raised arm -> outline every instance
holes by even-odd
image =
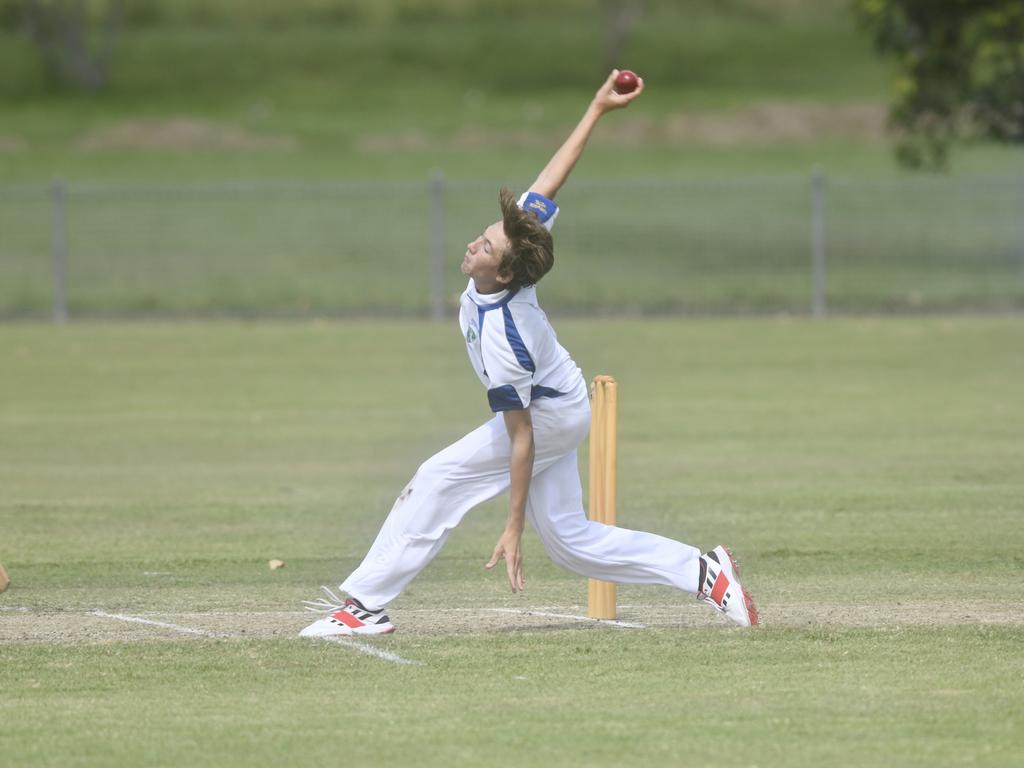
[[[565,142],[554,155],[529,190],[553,199],[566,180],[582,152],[599,118],[609,111],[626,107],[643,92],[644,86],[643,79],[639,78],[636,90],[629,94],[619,94],[614,91],[613,84],[619,70],[613,70],[603,85],[599,88],[581,120]]]

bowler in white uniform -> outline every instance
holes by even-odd
[[[390,633],[396,629],[384,610],[440,551],[450,531],[477,505],[509,490],[508,519],[486,567],[492,568],[503,559],[513,593],[524,588],[521,536],[528,518],[553,561],[581,576],[619,583],[669,585],[698,596],[739,626],[758,624],[757,609],[741,584],[730,552],[721,545],[703,554],[698,548],[660,536],[590,521],[585,515],[576,451],[590,431],[590,404],[584,375],[558,340],[538,302],[536,285],[554,264],[551,229],[560,211],[553,200],[581,154],[596,123],[606,112],[625,107],[643,92],[643,80],[632,94],[622,95],[612,89],[617,70],[602,85],[576,128],[531,186],[518,200],[506,188],[500,192],[502,219],[490,225],[468,245],[461,269],[470,279],[460,299],[460,328],[472,367],[483,385],[494,418],[423,463],[396,501],[364,560],[339,586],[346,599],[325,588],[326,597],[306,605],[327,615],[302,630],[302,637]]]

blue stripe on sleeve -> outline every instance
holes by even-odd
[[[516,327],[509,307],[507,305],[502,308],[505,322],[505,330],[507,339],[520,365],[531,373],[535,372],[535,365]]]
[[[515,410],[523,410],[524,406],[515,388],[511,385],[505,385],[488,390],[488,399],[491,410],[496,413],[504,411]]]

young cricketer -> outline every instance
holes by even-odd
[[[505,188],[500,191],[501,220],[492,223],[467,245],[461,270],[470,280],[460,300],[459,325],[472,367],[484,387],[493,418],[422,464],[396,501],[364,560],[339,587],[349,598],[315,600],[308,605],[327,614],[301,631],[302,636],[386,634],[396,629],[383,610],[441,550],[450,532],[474,506],[509,490],[508,518],[486,567],[493,568],[503,559],[512,592],[524,589],[521,535],[529,519],[550,557],[558,564],[582,576],[618,583],[668,585],[696,595],[737,624],[747,627],[759,623],[756,608],[741,584],[730,552],[721,545],[703,554],[697,548],[661,536],[589,521],[585,516],[576,450],[589,433],[590,406],[585,377],[557,338],[538,302],[536,285],[554,264],[551,230],[560,210],[553,200],[579,158],[598,120],[610,111],[626,107],[643,93],[643,81],[627,96],[614,91],[615,70],[600,88],[577,126],[527,191],[517,199]]]

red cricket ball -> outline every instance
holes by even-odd
[[[638,79],[636,74],[629,70],[622,70],[616,77],[614,83],[614,90],[620,94],[628,94],[633,92],[638,86]]]

